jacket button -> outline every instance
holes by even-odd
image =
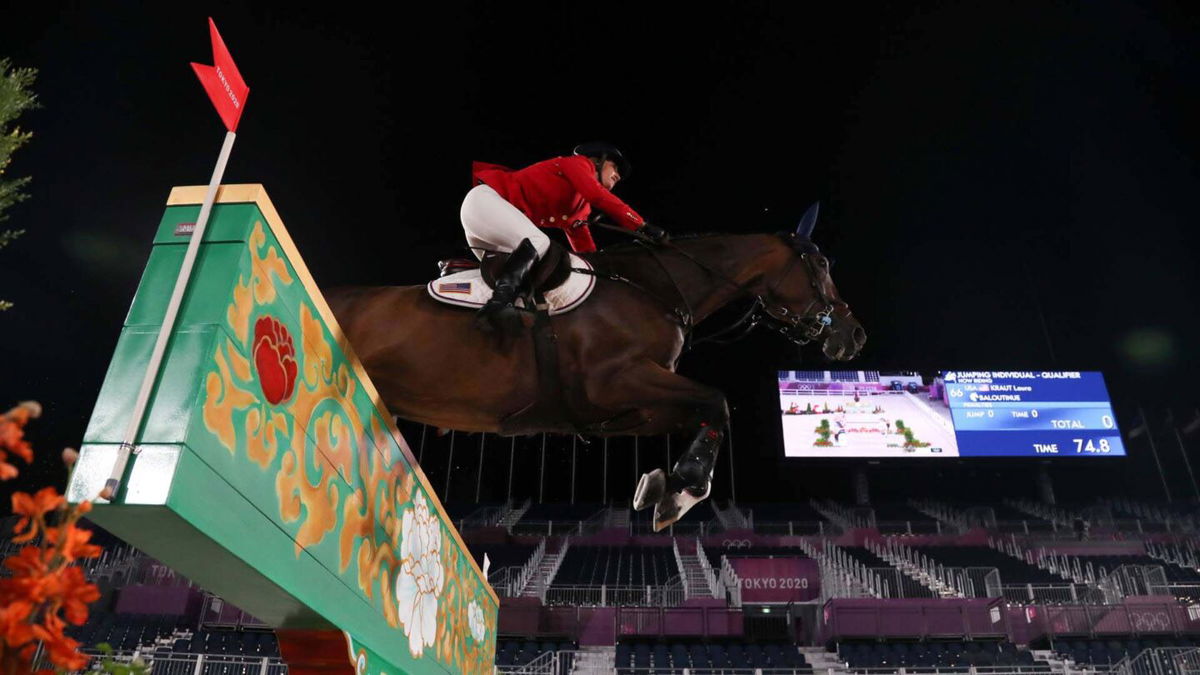
[[[551,216],[550,218],[549,216],[549,221],[552,223],[556,222],[555,221],[555,217]]]

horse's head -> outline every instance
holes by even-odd
[[[762,306],[760,319],[796,343],[803,344],[820,340],[824,355],[834,360],[849,360],[858,354],[866,340],[865,330],[853,316],[847,303],[842,300],[832,279],[829,261],[811,241],[811,233],[815,224],[818,206],[814,204],[805,215],[796,231],[779,236],[784,245],[764,272],[757,289]]]

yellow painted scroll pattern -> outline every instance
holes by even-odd
[[[237,282],[225,315],[233,339],[219,339],[204,383],[203,414],[204,425],[234,457],[242,456],[272,477],[280,519],[294,528],[295,554],[331,538],[342,575],[354,565],[353,582],[381,613],[381,619],[406,639],[413,658],[432,658],[458,672],[489,673],[494,658],[495,610],[482,611],[479,602],[490,602],[489,595],[405,462],[387,462],[385,449],[396,443],[361,390],[348,361],[305,296],[296,308],[284,306],[294,276],[259,222],[249,238],[250,274]],[[297,364],[287,397],[273,405],[265,398],[253,349],[253,327],[264,315],[279,323],[295,351]],[[355,399],[366,402],[361,411]]]

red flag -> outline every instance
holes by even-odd
[[[225,125],[230,132],[235,132],[245,104],[249,89],[242,78],[213,21],[210,17],[209,22],[213,53],[214,65],[210,66],[195,63],[191,65],[201,82]]]

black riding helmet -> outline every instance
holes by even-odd
[[[611,160],[616,164],[622,179],[627,179],[632,169],[630,162],[626,159],[621,151],[613,144],[601,141],[579,144],[573,149],[573,154],[589,157],[594,160],[598,160],[602,166],[604,161]]]

